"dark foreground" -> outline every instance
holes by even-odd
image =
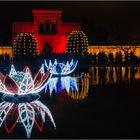
[[[81,99],[80,96],[73,98],[69,93],[69,96],[63,88],[59,93],[53,92],[50,97],[49,92],[42,92],[39,100],[49,108],[56,124],[56,129],[53,128],[49,120],[45,122],[42,133],[38,131],[35,125],[32,130],[31,137],[36,139],[38,138],[42,139],[51,138],[140,138],[140,87],[140,81],[138,76],[135,78],[130,76],[131,80],[126,78],[118,81],[120,82],[112,83],[104,83],[92,84],[92,77],[89,78],[89,89],[87,95]],[[6,139],[15,138],[26,138],[26,132],[22,126],[22,125],[18,124],[10,134],[7,133],[3,124],[0,130],[0,138],[8,138]],[[81,89],[82,83],[80,87]]]

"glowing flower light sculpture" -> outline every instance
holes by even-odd
[[[46,115],[47,115],[53,124],[53,125],[56,129],[56,126],[50,111],[47,106],[46,106],[39,101],[35,100],[37,101],[35,101],[28,103],[21,103],[17,104],[10,102],[4,102],[0,103],[0,128],[4,123],[5,128],[7,132],[7,133],[11,133],[15,127],[16,127],[17,123],[21,123],[25,130],[28,138],[30,138],[33,126],[36,125],[39,131],[41,131],[43,130],[43,126],[45,122]],[[8,123],[12,121],[12,123]]]
[[[55,60],[53,64],[51,60],[49,60],[49,64],[48,65],[45,59],[45,65],[49,70],[50,68],[51,73],[55,75],[63,75],[61,76],[70,74],[76,69],[78,62],[78,60],[77,60],[74,62],[73,58],[70,63],[68,60],[65,64],[65,62],[60,63],[59,64],[55,58]]]
[[[42,131],[43,127],[43,125],[45,122],[45,114],[47,114],[52,122],[54,127],[56,127],[52,116],[51,113],[47,107],[39,101],[37,100],[40,96],[38,94],[46,85],[49,81],[51,76],[50,70],[49,70],[45,73],[44,67],[44,63],[36,75],[34,79],[33,78],[30,69],[26,67],[20,72],[15,70],[14,65],[11,66],[11,69],[10,73],[5,76],[1,73],[0,74],[0,92],[5,93],[2,97],[3,102],[0,103],[0,127],[1,127],[3,123],[8,133],[12,132],[12,131],[15,127],[17,123],[21,123],[25,129],[27,134],[27,137],[30,138],[31,132],[34,125],[35,123],[39,131]],[[11,119],[12,119],[12,124],[7,121]]]
[[[27,66],[20,72],[15,70],[14,65],[11,65],[11,68],[10,73],[5,76],[1,73],[0,74],[0,92],[4,93],[2,99],[8,101],[8,99],[12,100],[14,102],[21,102],[20,99],[22,100],[23,99],[28,102],[26,99],[27,99],[29,98],[28,97],[33,97],[28,99],[29,101],[34,100],[34,98],[36,98],[38,97],[33,95],[36,95],[38,93],[45,87],[49,80],[52,74],[51,74],[49,69],[45,74],[44,65],[43,63],[40,69],[36,75],[34,79],[33,79],[31,71]],[[30,95],[32,96],[28,96],[28,95]]]

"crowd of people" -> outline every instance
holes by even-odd
[[[116,53],[114,57],[112,52],[111,52],[107,54],[104,52],[100,52],[97,54],[90,55],[90,61],[92,61],[92,64],[97,64],[101,65],[99,64],[103,65],[107,64],[114,65],[114,64],[117,65],[115,64],[119,65],[126,64],[126,65],[133,64],[140,64],[140,58],[134,54],[135,53],[131,51],[130,53],[126,53],[122,54],[122,52],[120,51]]]
[[[1,68],[3,66],[9,65],[11,60],[9,54],[5,53],[4,56],[2,53],[0,56],[0,64]]]
[[[43,63],[45,58],[47,61],[56,59],[61,62],[64,61],[70,61],[71,59],[78,60],[80,65],[132,65],[130,64],[139,65],[140,63],[140,58],[133,53],[135,52],[125,53],[123,55],[121,51],[120,51],[115,54],[115,57],[112,52],[111,52],[107,54],[106,53],[102,51],[97,54],[94,53],[93,55],[91,54],[84,55],[72,54],[74,55],[67,54],[53,54],[49,56],[40,55],[38,56],[32,57],[34,56],[21,56],[14,58],[10,58],[9,54],[7,54],[7,53],[3,55],[2,53],[0,56],[0,67],[6,66],[10,66],[10,64],[15,63],[13,64],[22,65],[35,65],[42,64],[42,61]],[[70,55],[70,57],[68,56]]]

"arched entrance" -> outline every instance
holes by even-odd
[[[44,47],[43,50],[42,54],[45,56],[50,56],[52,53],[52,48],[48,42],[47,42]]]

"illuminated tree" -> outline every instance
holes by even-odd
[[[68,53],[72,53],[82,55],[87,54],[88,46],[88,39],[84,32],[82,31],[72,31],[69,36],[68,38],[67,45],[67,51]]]
[[[36,40],[34,36],[30,33],[19,33],[21,34],[17,35],[16,39],[13,44],[13,53],[14,57],[19,56],[34,56],[38,55],[38,49]]]

